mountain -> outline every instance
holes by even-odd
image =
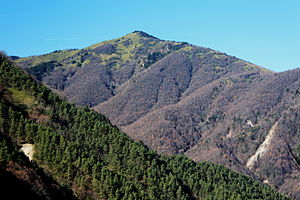
[[[195,46],[184,42],[164,41],[141,31],[137,31],[116,39],[99,43],[83,49],[76,49],[57,51],[48,54],[18,59],[17,63],[40,81],[77,105],[86,105],[107,116],[112,123],[118,126],[132,138],[138,141],[143,141],[148,147],[164,154],[181,154],[186,155],[196,161],[207,161],[222,165],[251,176],[295,198],[300,199],[300,179],[299,163],[300,153],[299,149],[300,137],[298,121],[300,94],[299,81],[300,69],[278,73],[211,49]]]
[[[141,142],[135,142],[110,123],[106,117],[93,111],[86,107],[78,107],[61,99],[47,88],[36,82],[27,74],[19,69],[5,56],[0,53],[0,153],[1,187],[9,189],[3,192],[14,198],[19,194],[32,199],[71,199],[75,197],[81,199],[271,199],[289,199],[274,191],[268,186],[255,181],[248,177],[232,171],[222,166],[205,162],[197,163],[181,155],[174,156],[160,155],[149,149]],[[33,156],[27,154],[29,161],[18,149],[27,145],[33,147]],[[74,196],[68,192],[72,190]]]

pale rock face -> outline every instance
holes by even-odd
[[[233,131],[231,130],[229,130],[227,136],[226,134],[226,138],[230,138],[233,137]]]
[[[278,122],[276,122],[269,131],[267,136],[266,137],[264,141],[259,147],[254,155],[249,158],[246,165],[249,169],[252,169],[256,161],[265,154],[268,150],[268,148],[275,135],[275,130],[278,124]]]
[[[254,128],[254,126],[251,120],[249,120],[245,123],[248,125],[253,128]]]
[[[19,150],[22,152],[28,157],[30,161],[32,161],[34,152],[34,145],[32,144],[22,144],[22,148]]]
[[[262,182],[269,185],[270,185],[270,181],[267,179],[266,179]]]

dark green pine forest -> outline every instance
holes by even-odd
[[[175,156],[159,155],[141,142],[131,140],[128,136],[112,125],[106,117],[86,107],[78,107],[64,100],[41,84],[36,82],[27,74],[15,66],[11,60],[1,53],[0,60],[0,169],[1,174],[0,178],[1,186],[8,182],[19,182],[12,185],[15,192],[26,190],[31,199],[167,199],[233,199],[263,199],[276,200],[288,198],[276,192],[268,186],[262,184],[248,177],[232,171],[222,166],[205,162],[197,163],[186,157],[179,155]],[[29,161],[19,150],[24,143],[34,144],[33,162]]]

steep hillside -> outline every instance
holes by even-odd
[[[77,199],[68,188],[66,188],[60,185],[49,176],[45,174],[43,170],[34,163],[29,162],[28,158],[24,154],[19,152],[17,144],[16,146],[7,135],[1,131],[0,142],[0,178],[1,198],[12,199],[22,199],[39,200],[46,199],[50,200]],[[3,129],[2,125],[0,129]],[[1,109],[3,108],[1,104]]]
[[[291,120],[299,105],[299,80],[300,70],[296,70],[279,73],[275,73],[255,65],[217,51],[184,43],[160,40],[145,33],[137,31],[117,39],[100,43],[84,49],[59,51],[44,55],[19,59],[18,63],[38,79],[77,105],[88,105],[109,118],[112,123],[117,125],[132,138],[136,140],[141,140],[149,147],[161,153],[172,154],[184,154],[196,161],[208,161],[223,165],[235,170],[255,177],[294,197],[300,198],[299,169],[296,156],[296,149],[300,143],[296,120]]]
[[[183,156],[161,156],[150,150],[142,142],[135,142],[129,138],[117,128],[111,125],[107,118],[85,107],[78,107],[61,99],[45,87],[33,81],[29,76],[13,66],[11,62],[5,56],[0,55],[0,118],[1,130],[0,153],[1,163],[11,160],[10,155],[17,151],[7,147],[11,144],[15,149],[20,144],[28,143],[34,145],[33,163],[42,169],[59,183],[67,188],[71,188],[79,199],[271,199],[289,199],[273,191],[270,187],[221,166],[205,162],[197,163]],[[38,183],[38,178],[29,174],[30,182]],[[20,164],[21,171],[26,167]]]

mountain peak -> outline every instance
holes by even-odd
[[[134,34],[134,33],[140,35],[142,37],[152,38],[159,39],[143,31],[137,30],[135,31],[131,32]]]

